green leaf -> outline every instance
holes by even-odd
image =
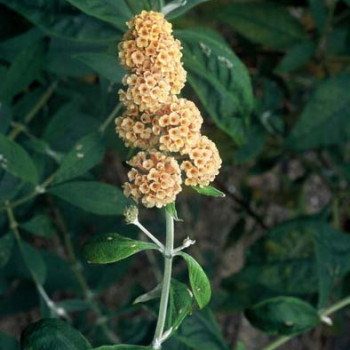
[[[198,304],[201,309],[205,307],[209,303],[211,296],[211,288],[210,283],[203,269],[196,260],[186,253],[180,251],[179,255],[184,258],[188,266],[189,272],[189,277],[192,291],[196,300]]]
[[[109,263],[117,262],[137,253],[145,250],[158,249],[158,248],[155,244],[131,239],[122,236],[116,233],[109,233],[91,237],[83,246],[82,252],[86,260],[90,263],[104,264]]]
[[[317,270],[313,245],[313,233],[312,224],[319,218],[311,217],[306,217],[284,222],[274,227],[268,231],[264,238],[258,241],[246,251],[245,265],[243,269],[237,274],[224,280],[223,285],[226,290],[235,295],[236,304],[233,308],[239,310],[273,295],[293,295],[303,297],[310,297],[315,295],[318,290],[318,283]]]
[[[39,282],[42,286],[43,285],[46,279],[47,268],[46,267],[45,261],[41,253],[38,249],[32,247],[32,246],[25,242],[21,242],[21,251],[23,255],[23,259],[25,263],[26,266],[37,281],[35,282]]]
[[[218,34],[212,32],[208,30],[184,30],[176,32],[176,36],[181,40],[184,47],[184,63],[185,67],[188,72],[188,81],[198,96],[201,102],[218,127],[228,134],[238,143],[242,143],[244,138],[245,128],[253,108],[253,98],[251,82],[246,68],[226,43],[222,40],[218,40]]]
[[[24,1],[20,0],[14,0],[10,1],[4,0],[0,0],[4,5],[19,13],[48,34],[54,36],[82,42],[104,42],[117,41],[121,39],[121,33],[113,26],[81,13],[75,14],[71,7],[57,1],[43,2],[39,0]]]
[[[97,133],[93,133],[83,137],[63,159],[59,168],[55,174],[54,179],[54,184],[61,183],[79,176],[83,175],[100,162],[103,157],[105,152],[105,148],[104,141],[101,135]]]
[[[55,229],[51,220],[47,215],[43,214],[38,214],[34,216],[30,219],[30,220],[19,225],[21,226],[19,227],[35,235],[46,238],[51,238],[55,233]]]
[[[194,0],[190,1],[182,0],[173,0],[168,3],[163,7],[162,11],[165,15],[168,20],[171,20],[183,14],[188,11],[192,8],[202,3],[209,1],[210,0]]]
[[[99,125],[98,121],[89,115],[81,112],[79,104],[75,102],[71,102],[62,106],[52,117],[46,127],[44,133],[44,138],[55,151],[66,152],[70,151],[79,140],[80,139],[89,133],[97,132],[96,131]]]
[[[103,346],[93,349],[96,350],[152,350],[152,348],[147,346],[129,345],[124,345],[120,344],[122,345],[111,345]]]
[[[21,335],[21,350],[32,350],[36,349],[45,350],[82,350],[93,349],[89,343],[80,332],[71,327],[68,323],[58,319],[43,319],[28,326]]]
[[[194,313],[191,317],[187,317],[182,324],[179,330],[174,337],[192,349],[209,350],[228,350],[229,348],[222,336],[218,325],[213,314],[209,308]],[[173,348],[178,350],[178,347]],[[165,348],[166,350],[166,343]]]
[[[338,280],[346,275],[350,270],[350,236],[332,228],[325,223],[320,222],[320,223],[315,224],[313,232],[314,236],[314,241],[316,253],[318,277],[319,281],[319,298],[318,307],[323,308],[332,289]]]
[[[143,294],[136,298],[133,302],[133,304],[143,303],[148,301],[160,298],[161,294],[162,286],[162,284],[158,284],[157,286],[148,292]]]
[[[318,31],[322,34],[323,29],[324,31],[325,22],[327,19],[327,8],[326,4],[322,1],[318,0],[308,0],[309,6],[316,23]]]
[[[0,166],[7,171],[15,176],[20,178],[33,184],[38,184],[38,173],[36,167],[34,163],[28,154],[20,145],[13,141],[0,134]]]
[[[4,100],[9,101],[18,93],[28,86],[33,81],[37,78],[42,68],[45,55],[45,45],[43,39],[38,41],[34,42],[29,46],[24,47],[14,59],[10,67],[6,72],[0,93],[0,95]]]
[[[100,215],[122,215],[124,208],[128,203],[122,192],[117,187],[104,183],[92,181],[84,181],[80,182],[76,181],[76,182],[65,183],[53,187],[49,189],[49,192],[58,197],[88,212]]]
[[[118,60],[117,55],[113,55],[106,53],[84,53],[73,56],[74,57],[90,67],[100,75],[109,80],[116,83],[121,83],[122,79],[126,72],[121,66]]]
[[[74,57],[76,55],[87,52],[103,52],[107,50],[109,43],[102,42],[90,43],[84,43],[60,38],[56,37],[52,37],[49,44],[49,49],[45,67],[49,72],[53,72],[61,77],[81,77],[92,74],[94,73],[92,69]]]
[[[238,342],[236,349],[237,350],[246,350],[246,349],[245,345],[241,342]]]
[[[309,62],[315,52],[316,46],[313,42],[309,41],[305,41],[297,44],[287,51],[286,55],[283,58],[275,70],[276,72],[281,73],[290,72],[298,69],[303,66],[308,62]]]
[[[17,340],[1,332],[0,333],[0,348],[5,350],[19,350],[19,344]]]
[[[202,187],[196,186],[192,186],[193,189],[197,192],[203,195],[215,197],[225,197],[225,194],[219,190],[212,186],[206,186]]]
[[[0,240],[0,268],[3,268],[7,263],[11,256],[13,246],[14,242],[14,237],[12,232],[9,232],[1,237]]]
[[[248,319],[253,326],[269,334],[290,335],[297,334],[308,330],[319,324],[320,318],[316,310],[309,304],[299,299],[291,297],[278,297],[262,301],[246,311],[245,314]]]
[[[179,218],[177,212],[176,207],[176,203],[175,201],[169,204],[165,207],[166,211],[172,216],[175,221],[181,221],[179,222],[183,221],[183,220]]]
[[[235,155],[235,159],[238,164],[242,164],[247,162],[258,156],[263,149],[266,139],[266,132],[262,126],[262,125],[257,122],[251,125],[247,132],[246,139],[244,143],[237,150]]]
[[[350,97],[348,93],[350,89],[350,74],[344,74],[333,77],[322,82],[316,89],[305,108],[287,140],[287,145],[290,149],[298,151],[328,146],[342,143],[350,139]]]
[[[78,8],[85,13],[91,16],[93,16],[103,21],[113,24],[122,31],[125,31],[127,28],[125,22],[129,21],[134,15],[139,14],[143,10],[151,10],[150,5],[148,0],[118,0],[117,2],[112,0],[106,0],[102,1],[98,0],[67,0],[70,4]]]
[[[243,36],[254,42],[280,50],[280,49],[287,48],[305,39],[305,33],[300,22],[295,18],[291,16],[286,7],[273,3],[265,2],[261,3],[255,2],[242,2],[221,6],[217,16],[218,20],[223,22],[231,26]]]
[[[192,306],[193,298],[192,294],[186,285],[172,278],[169,300],[169,306],[167,316],[167,329],[172,328],[172,332],[168,335],[170,336],[177,330],[186,317],[190,314],[192,310]]]
[[[106,0],[102,1],[98,0],[67,0],[70,4],[76,7],[88,15],[93,16],[103,21],[108,22],[117,26],[120,30],[125,31],[127,27],[126,28],[125,22],[129,20],[132,16],[132,13],[124,0],[118,0],[118,2],[111,0]]]

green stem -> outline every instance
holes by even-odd
[[[57,86],[57,82],[53,82],[49,87],[34,106],[33,107],[25,116],[23,119],[24,124],[26,125],[30,123],[31,121],[35,116],[46,104],[54,92]],[[13,140],[23,131],[24,125],[19,125],[18,123],[9,135],[9,138]]]
[[[350,297],[347,297],[342,300],[336,303],[323,311],[320,312],[320,318],[325,317],[330,315],[336,312],[345,307],[350,305]],[[297,333],[297,335],[285,336],[281,337],[277,339],[266,347],[265,347],[261,350],[272,350],[276,349],[280,346],[287,342],[298,335]]]
[[[166,243],[164,253],[164,274],[163,278],[160,305],[157,324],[155,333],[153,341],[153,349],[156,350],[161,349],[161,345],[163,341],[163,336],[165,325],[168,305],[170,290],[172,270],[173,257],[174,241],[174,220],[170,213],[166,212]]]
[[[113,121],[120,111],[122,107],[122,105],[120,102],[113,110],[103,123],[101,125],[99,128],[99,132],[102,133],[104,133],[109,124]]]
[[[64,309],[58,307],[51,299],[48,295],[40,282],[39,278],[36,273],[36,271],[31,268],[27,263],[25,256],[24,247],[23,249],[22,241],[18,227],[19,226],[17,222],[12,208],[8,201],[6,204],[6,209],[9,222],[10,229],[11,229],[15,237],[16,241],[24,262],[36,287],[38,292],[43,299],[47,306],[51,311],[54,314],[59,317],[61,316],[69,320],[69,316]]]

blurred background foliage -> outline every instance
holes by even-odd
[[[171,3],[179,6],[167,16],[174,23],[175,35],[183,42],[184,64],[188,74],[188,83],[182,94],[198,103],[205,118],[205,132],[216,141],[224,162],[220,176],[214,185],[227,194],[225,199],[203,197],[186,188],[177,202],[178,214],[185,221],[177,225],[177,243],[189,234],[198,244],[190,249],[209,274],[213,287],[213,298],[210,307],[187,318],[173,338],[165,344],[164,349],[189,350],[261,349],[275,339],[271,335],[293,336],[306,333],[284,345],[280,349],[350,349],[350,339],[346,331],[350,321],[344,308],[336,314],[331,325],[321,324],[318,313],[350,295],[350,121],[349,30],[350,4],[349,0],[246,1],[214,0],[176,0]],[[80,247],[87,238],[97,233],[118,232],[135,239],[140,234],[123,223],[122,211],[127,202],[120,189],[127,170],[125,162],[131,155],[114,133],[113,120],[122,111],[117,95],[124,72],[117,60],[116,46],[126,29],[125,22],[133,15],[162,2],[149,0],[0,0],[0,297],[0,349],[19,349],[18,338],[28,325],[42,318],[52,317],[68,319],[71,325],[58,323],[55,339],[71,336],[73,349],[85,349],[86,344],[71,326],[80,331],[95,346],[120,342],[144,345],[150,343],[156,319],[153,303],[133,304],[134,298],[156,286],[160,276],[161,260],[150,254],[143,254],[111,265],[91,266],[81,258]],[[162,238],[163,222],[155,210],[142,210],[142,220]],[[175,268],[175,275],[186,283],[186,269],[179,261]],[[22,343],[23,348],[33,340],[27,327]]]

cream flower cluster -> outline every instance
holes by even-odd
[[[134,147],[142,150],[128,162],[133,168],[128,174],[129,180],[124,186],[124,191],[126,195],[148,207],[162,207],[174,201],[181,188],[182,181],[181,170],[185,173],[185,185],[203,187],[213,181],[221,166],[221,159],[215,144],[206,137],[201,135],[201,128],[203,119],[198,109],[193,102],[176,96],[184,86],[186,79],[186,74],[181,61],[181,43],[172,36],[172,25],[166,21],[163,14],[151,11],[144,11],[127,23],[129,29],[124,36],[123,40],[119,45],[119,58],[122,64],[130,73],[124,77],[123,82],[128,88],[119,91],[120,100],[125,106],[124,114],[116,119],[116,130],[127,147]]]
[[[168,203],[174,202],[177,194],[181,191],[181,171],[178,162],[173,158],[155,150],[151,150],[147,152],[140,152],[127,163],[133,167],[128,174],[129,182],[125,183],[124,188],[124,192],[126,196],[130,196],[133,200],[137,201],[141,200],[142,204],[146,207],[161,207]]]

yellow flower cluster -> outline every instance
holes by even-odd
[[[178,162],[172,157],[167,156],[162,153],[155,150],[151,150],[148,152],[140,152],[127,163],[133,167],[128,174],[129,182],[124,184],[124,191],[125,195],[130,197],[137,202],[141,200],[143,205],[150,208],[155,206],[159,208],[171,202],[175,201],[176,196],[181,190],[181,171]]]
[[[181,165],[181,169],[185,171],[186,177],[185,184],[189,186],[208,186],[210,182],[212,182],[218,174],[222,163],[219,153],[214,142],[212,142],[209,138],[205,136],[201,136],[197,144],[191,150],[188,155],[189,160],[185,160]]]
[[[133,168],[128,174],[129,180],[124,186],[124,191],[126,195],[148,207],[162,207],[174,201],[177,195],[181,190],[181,169],[186,176],[185,184],[191,186],[207,186],[217,175],[221,166],[221,160],[215,144],[206,137],[201,135],[201,128],[203,119],[198,109],[193,102],[176,96],[184,86],[186,79],[186,74],[181,61],[181,43],[172,36],[172,25],[166,21],[163,14],[151,11],[143,11],[140,15],[136,16],[127,24],[129,29],[119,45],[119,57],[122,64],[130,73],[124,77],[123,84],[127,86],[126,90],[119,90],[120,101],[124,104],[125,108],[124,114],[116,119],[116,131],[122,139],[127,147],[134,147],[142,149],[129,163]]]
[[[183,67],[181,61],[181,43],[172,36],[172,25],[166,21],[163,14],[151,11],[150,12],[142,11],[143,12],[127,23],[129,29],[124,36],[123,40],[119,45],[119,57],[123,66],[132,73],[124,78],[124,84],[129,86],[126,91],[120,90],[119,93],[122,101],[133,103],[139,106],[140,111],[156,112],[171,96],[179,93],[184,86],[186,79],[186,72]]]
[[[185,99],[173,96],[171,103],[164,104],[160,110],[154,114],[147,112],[140,113],[136,105],[129,104],[122,116],[116,119],[116,128],[118,135],[124,140],[126,147],[135,147],[143,149],[153,148],[158,145],[160,150],[170,152],[179,152],[186,155],[196,144],[200,137],[200,131],[203,120],[201,115],[194,103]]]

